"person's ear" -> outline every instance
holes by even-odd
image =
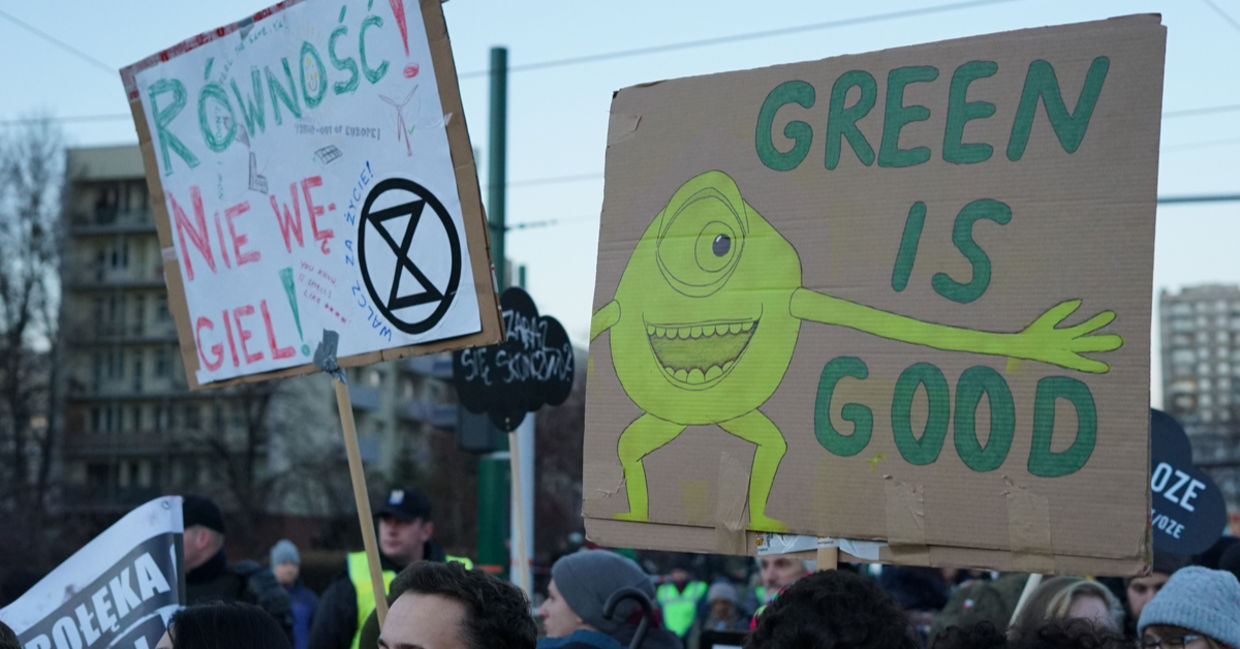
[[[424,525],[424,533],[426,538],[429,539],[433,536],[434,529],[434,525],[433,521],[426,521]]]

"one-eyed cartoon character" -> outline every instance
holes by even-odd
[[[786,525],[765,515],[766,500],[787,445],[778,427],[758,409],[777,389],[792,358],[802,320],[844,326],[886,338],[942,349],[1041,361],[1084,372],[1107,373],[1109,365],[1081,354],[1115,350],[1124,343],[1120,335],[1092,333],[1110,323],[1116,315],[1107,310],[1075,326],[1056,327],[1080,306],[1081,300],[1069,300],[1052,307],[1019,332],[1008,333],[979,331],[921,321],[803,288],[800,259],[794,247],[743,198],[735,182],[722,171],[708,171],[689,180],[678,189],[638,240],[611,301],[592,315],[591,340],[608,330],[613,367],[625,392],[645,413],[628,425],[619,438],[618,454],[623,470],[630,511],[616,516],[624,520],[648,521],[648,489],[642,458],[679,436],[687,426],[711,424],[756,445],[749,487],[750,530],[785,531]]]

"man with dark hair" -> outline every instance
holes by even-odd
[[[289,597],[271,571],[252,561],[243,561],[232,566],[228,563],[224,548],[226,529],[221,511],[214,501],[205,497],[190,494],[182,496],[183,518],[183,547],[187,605],[215,601],[254,603],[272,616],[291,637],[293,624]]]
[[[904,614],[892,597],[867,578],[843,570],[827,570],[802,577],[774,600],[758,618],[756,628],[745,640],[744,649],[791,649],[805,647],[820,649],[918,649],[919,641]]]
[[[447,556],[433,539],[434,525],[431,518],[431,503],[425,494],[415,488],[393,489],[377,511],[380,560],[385,585],[390,584],[400,570],[418,561],[458,562],[469,568],[473,563],[467,558]],[[310,632],[308,649],[357,649],[361,648],[360,635],[363,624],[375,609],[374,593],[365,552],[355,552],[348,555],[344,572],[331,583],[321,596]]]
[[[537,631],[527,599],[519,589],[480,570],[466,570],[459,562],[437,563],[419,561],[404,569],[391,584],[391,593],[395,598],[382,627],[377,644],[380,649],[403,649],[409,647],[424,647],[438,649],[535,649]]]

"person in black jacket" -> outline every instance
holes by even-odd
[[[183,500],[183,535],[184,565],[188,605],[210,602],[240,602],[257,605],[265,611],[292,637],[292,615],[288,594],[280,585],[271,571],[252,561],[243,561],[232,566],[228,562],[224,548],[226,530],[220,509],[211,499],[195,495],[184,495]]]
[[[429,499],[416,488],[392,489],[383,505],[378,509],[380,562],[386,585],[404,568],[420,560],[436,562],[457,561],[472,567],[468,560],[445,556],[443,550],[432,538],[434,528]],[[362,623],[375,609],[373,589],[364,551],[348,555],[345,569],[321,595],[311,628],[307,649],[355,649],[359,648]],[[365,610],[359,615],[359,600],[364,604]]]

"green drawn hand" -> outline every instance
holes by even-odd
[[[1121,336],[1114,334],[1092,334],[1113,321],[1117,315],[1112,311],[1104,311],[1077,325],[1061,328],[1057,326],[1074,313],[1082,303],[1081,299],[1063,301],[1048,310],[1018,334],[1018,353],[1012,355],[1051,363],[1079,371],[1094,373],[1106,373],[1110,368],[1109,364],[1082,356],[1081,353],[1113,351],[1121,347],[1125,341]]]

